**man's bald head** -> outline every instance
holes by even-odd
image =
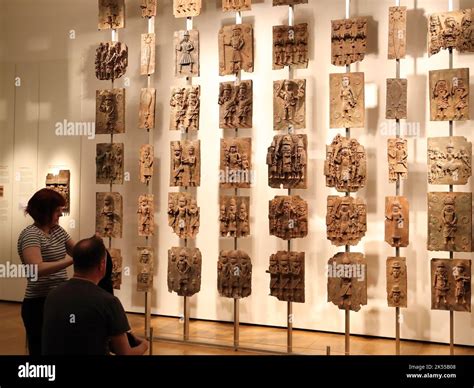
[[[105,257],[106,253],[106,249],[102,239],[94,235],[93,237],[81,240],[74,246],[73,252],[74,270],[77,272],[86,273],[90,271],[99,267],[101,262]]]

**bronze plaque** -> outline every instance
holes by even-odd
[[[174,32],[174,57],[175,77],[188,77],[199,76],[200,72],[199,39],[199,31],[194,29],[192,30],[180,30]]]
[[[179,130],[183,132],[199,130],[200,104],[200,86],[188,86],[184,87],[175,87],[171,89],[170,108],[171,106],[170,115],[170,130]]]
[[[109,90],[96,90],[96,134],[116,134],[125,133],[125,89],[113,89]]]
[[[137,279],[137,292],[151,292],[153,288],[153,282],[154,260],[154,252],[153,248],[149,247],[137,247],[137,268],[138,272]]]
[[[348,309],[356,312],[359,311],[362,305],[367,305],[367,266],[365,256],[361,253],[338,253],[328,261],[328,302],[331,302],[343,310]]]
[[[95,61],[96,77],[100,80],[109,80],[113,81],[122,77],[126,72],[128,65],[128,47],[124,43],[111,41],[109,42],[101,42],[96,51],[96,57]]]
[[[99,0],[99,15],[98,28],[99,30],[112,29],[117,29],[124,28],[125,24],[125,7],[124,0]]]
[[[386,111],[386,119],[398,119],[398,120],[407,118],[407,79],[387,79]]]
[[[199,292],[201,287],[201,278],[202,256],[200,250],[197,248],[172,247],[168,252],[168,292],[175,292],[180,296],[191,296]]]
[[[65,206],[63,208],[63,213],[70,214],[70,170],[60,170],[57,175],[52,173],[47,174],[45,184],[46,188],[51,189],[57,192],[63,196],[66,202]],[[3,196],[3,186],[0,186],[0,198],[4,197]]]
[[[438,13],[430,15],[428,19],[428,54],[431,56],[443,49],[455,49],[461,52],[474,52],[474,25],[472,21],[474,14],[474,8],[462,10],[443,13]]]
[[[292,188],[303,189],[307,188],[307,135],[289,135],[280,135],[274,136],[273,141],[267,152],[268,178],[269,186],[273,188],[281,188],[290,189]]]
[[[469,68],[457,69],[435,70],[429,72],[430,92],[430,101],[431,121],[462,121],[469,120]]]
[[[200,186],[201,159],[200,148],[200,140],[183,140],[179,141],[172,141],[170,144],[170,153],[171,157],[170,164],[170,186],[191,187]]]
[[[432,285],[431,298],[431,306],[432,310],[450,310],[462,312],[471,312],[471,260],[463,259],[431,259],[431,281]]]
[[[306,79],[300,79],[298,80],[288,80],[274,81],[273,86],[273,126],[274,130],[284,130],[292,127],[295,129],[305,128],[306,124],[306,105],[305,101],[306,95]]]
[[[337,134],[330,145],[326,146],[326,159],[324,167],[324,173],[326,177],[326,187],[335,187],[338,192],[356,192],[366,185],[367,165],[366,153],[364,147],[354,138],[347,138]]]
[[[120,290],[122,282],[122,269],[123,261],[120,249],[116,249],[111,248],[109,251],[111,257],[112,263],[112,269],[111,280],[113,285],[113,289],[115,289]]]
[[[445,251],[468,252],[472,252],[472,242],[471,238],[472,232],[472,194],[459,192],[433,192],[428,194],[428,250],[435,251]]]
[[[139,121],[138,128],[143,129],[149,130],[155,128],[155,116],[156,94],[156,89],[152,88],[142,88],[140,96],[139,117]]]
[[[221,140],[220,163],[220,172],[219,180],[221,188],[250,188],[252,182],[253,182],[252,164],[251,155],[252,157],[251,142],[251,138],[226,138]]]
[[[154,235],[154,194],[147,194],[145,195],[140,195],[138,201],[138,208],[137,212],[138,216],[138,235],[140,236],[149,237]]]
[[[330,74],[330,128],[361,128],[365,126],[365,118],[364,73],[338,73],[336,74]]]
[[[409,243],[409,206],[408,199],[403,196],[387,196],[385,199],[385,241],[393,247],[407,247]]]
[[[251,295],[252,277],[252,266],[251,259],[248,254],[241,250],[232,250],[228,251],[220,251],[217,267],[217,273],[218,277],[217,284],[219,295],[228,298],[239,299],[247,297]]]
[[[407,294],[408,290],[407,283],[407,274],[406,257],[388,257],[386,262],[387,296],[388,307],[407,307]]]
[[[308,232],[308,203],[299,196],[292,195],[290,196],[276,196],[273,200],[269,201],[269,228],[270,234],[285,240],[288,240],[296,238],[303,238],[307,236]]]
[[[465,137],[459,136],[451,136],[449,137],[442,137],[428,138],[428,182],[431,184],[454,185],[466,185],[472,173],[472,162],[471,158],[472,150],[472,144]]]
[[[402,179],[407,179],[408,175],[408,161],[407,140],[400,138],[391,138],[387,140],[387,153],[389,173],[389,182],[392,183]]]
[[[229,237],[238,238],[245,237],[250,235],[250,224],[249,220],[250,214],[250,197],[242,196],[221,196],[220,199],[219,227],[221,237]]]
[[[173,13],[176,18],[188,17],[192,17],[199,16],[202,7],[201,0],[173,0]]]
[[[282,69],[286,66],[291,66],[295,68],[307,68],[308,64],[308,23],[302,23],[294,26],[281,25],[277,26],[273,26],[273,69]]]
[[[96,184],[123,184],[124,172],[124,143],[100,143],[96,145]]]
[[[219,31],[218,39],[219,43],[219,76],[229,75],[236,74],[241,70],[248,72],[253,72],[254,63],[253,28],[251,24],[237,24],[222,27]]]
[[[270,295],[275,297],[279,300],[283,301],[301,303],[305,302],[305,252],[283,251],[278,251],[277,253],[270,256],[269,268],[266,272],[270,274]]]
[[[122,196],[118,193],[102,192],[100,193],[96,193],[96,232],[100,237],[122,238],[123,212],[123,205]]]
[[[139,162],[140,168],[140,181],[143,183],[148,185],[151,181],[153,176],[154,170],[154,146],[147,144],[141,147],[140,152],[140,158]]]
[[[363,17],[354,18],[337,20],[332,21],[331,48],[331,52],[332,64],[336,66],[346,66],[364,59],[366,53],[367,39],[367,18]]]
[[[150,75],[155,73],[156,42],[156,38],[154,33],[150,33],[146,34],[141,34],[141,65],[140,67],[141,75]]]
[[[142,17],[145,18],[149,17],[147,18],[155,17],[157,13],[157,0],[140,0],[140,8],[142,13]]]
[[[399,6],[397,7],[389,7],[389,23],[388,46],[388,59],[401,59],[405,58],[406,54],[406,45],[407,37],[406,39],[407,27],[407,6]]]
[[[227,82],[223,82],[219,84],[219,98],[218,102],[219,106],[219,127],[225,129],[252,128],[253,106],[253,85],[251,80],[245,80],[247,81]]]
[[[251,9],[251,0],[222,0],[222,11],[225,12],[235,12],[249,10]]]
[[[357,245],[367,231],[367,207],[362,198],[356,198],[348,196],[341,197],[339,196],[328,196],[327,201],[327,214],[326,218],[327,232],[327,238],[331,241],[333,245],[339,246],[350,245]]]
[[[200,209],[197,205],[196,199],[189,193],[183,192],[179,193],[168,193],[168,224],[181,239],[195,238],[199,231],[200,223]]]

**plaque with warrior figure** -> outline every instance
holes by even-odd
[[[168,290],[170,293],[175,292],[180,296],[185,296],[189,297],[199,292],[201,287],[201,278],[202,256],[200,250],[197,248],[192,248],[174,247],[168,250],[168,277],[167,275]]]
[[[229,298],[238,299],[244,298],[251,295],[252,277],[252,265],[251,260],[247,253],[241,250],[236,250],[224,251],[224,250],[220,252],[217,267],[218,278],[217,283],[219,295]]]
[[[279,300],[283,301],[301,303],[305,303],[305,252],[283,251],[278,251],[277,253],[270,256],[269,268],[265,271],[270,274],[270,295],[275,297]]]

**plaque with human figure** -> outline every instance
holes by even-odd
[[[124,143],[100,143],[96,145],[96,184],[123,184],[124,172]]]
[[[428,138],[428,184],[455,185],[466,185],[472,173],[472,143],[462,136],[451,136],[449,137],[440,137]]]
[[[365,126],[365,114],[364,73],[338,73],[336,74],[330,74],[330,128],[361,128]]]
[[[144,18],[150,18],[156,16],[157,12],[157,0],[140,0],[140,7],[143,19]]]
[[[303,238],[307,236],[308,232],[308,206],[307,202],[297,195],[292,195],[290,196],[277,196],[272,200],[269,201],[269,228],[270,234],[285,240],[288,240],[296,238]]]
[[[273,26],[273,69],[282,69],[286,66],[290,66],[294,68],[307,68],[308,64],[308,23],[302,23],[294,26],[281,25],[277,26]]]
[[[285,130],[291,127],[294,129],[301,129],[306,127],[306,79],[296,79],[294,80],[288,80],[274,81],[273,86],[273,126],[274,130]]]
[[[461,312],[471,312],[471,260],[465,259],[431,259],[431,310],[449,310]]]
[[[171,157],[170,166],[170,186],[187,187],[193,187],[200,186],[201,165],[200,140],[183,140],[179,141],[172,141],[170,144],[170,153]]]
[[[63,196],[66,202],[63,208],[63,214],[70,214],[70,170],[59,170],[58,174],[50,173],[47,174],[45,184],[46,188],[51,189],[57,192]]]
[[[363,253],[352,253],[342,252],[337,254],[328,261],[328,283],[327,287],[328,293],[328,302],[331,302],[340,309],[345,310],[359,311],[363,305],[367,305],[367,263]]]
[[[366,153],[364,147],[354,138],[346,138],[338,134],[333,140],[331,144],[326,146],[326,159],[324,167],[324,173],[326,177],[326,187],[335,187],[338,192],[356,192],[366,185],[367,165]]]
[[[268,149],[267,154],[268,176],[269,186],[273,188],[298,189],[303,189],[307,188],[307,135],[280,135],[274,136],[272,143]]]
[[[457,69],[435,70],[429,72],[431,121],[464,121],[470,119],[469,104],[469,68]]]
[[[236,74],[240,71],[253,72],[254,62],[254,55],[253,28],[251,24],[247,24],[236,24],[222,27],[219,31],[218,39],[219,45],[219,76]]]
[[[198,207],[196,199],[190,193],[184,192],[179,193],[168,193],[168,224],[173,230],[181,239],[185,239],[189,238],[194,239],[199,232],[200,222],[200,208]]]
[[[96,193],[96,232],[100,237],[121,238],[122,236],[123,214],[123,204],[122,197],[119,193],[105,192]]]
[[[220,235],[222,237],[228,237],[239,238],[248,236],[250,233],[250,224],[249,220],[250,214],[250,197],[240,196],[220,196],[220,211],[219,215]]]
[[[396,119],[398,120],[407,118],[407,80],[398,78],[396,79],[387,79],[386,109],[386,119]]]
[[[154,235],[154,227],[155,229],[154,220],[154,194],[147,194],[145,195],[140,195],[138,201],[138,208],[137,212],[138,216],[138,235],[140,236],[149,237]]]
[[[183,132],[199,130],[200,104],[200,86],[187,86],[183,87],[174,87],[171,89],[170,108],[170,130],[179,130]]]
[[[201,287],[201,278],[202,256],[200,250],[196,248],[171,247],[168,251],[168,277],[167,275],[168,290],[170,293],[175,292],[180,296],[184,296],[189,297],[199,292]]]
[[[124,28],[125,24],[125,7],[124,0],[99,0],[99,15],[98,30],[117,29]]]
[[[220,175],[219,180],[221,188],[250,188],[252,181],[252,162],[251,158],[252,154],[251,145],[251,138],[225,138],[221,140],[220,163]]]
[[[326,217],[327,235],[327,239],[331,241],[333,245],[339,246],[352,245],[357,245],[367,231],[367,207],[362,198],[356,198],[348,196],[328,196],[327,201],[327,213]]]
[[[455,49],[462,53],[465,52],[474,52],[474,25],[473,21],[474,13],[474,8],[433,14],[428,17],[428,52],[429,56],[433,55],[439,52],[443,49]]]
[[[222,250],[219,255],[217,267],[217,272],[218,278],[217,283],[219,295],[223,297],[237,299],[245,298],[251,295],[252,287],[252,265],[251,260],[248,254],[241,250],[234,250],[226,251]]]
[[[248,10],[252,9],[251,8],[251,0],[222,0],[222,11],[225,12],[238,12]]]
[[[389,7],[389,24],[388,47],[388,59],[401,59],[405,58],[406,54],[406,45],[407,37],[406,39],[407,25],[407,6],[397,6],[395,7]]]
[[[96,113],[95,134],[120,134],[125,132],[125,89],[121,88],[120,89],[100,90],[96,90]]]
[[[407,274],[406,257],[388,257],[386,264],[386,281],[387,301],[389,307],[407,307],[407,294],[408,290],[407,283]]]
[[[127,45],[121,42],[116,42],[110,41],[100,43],[96,51],[95,67],[96,71],[96,77],[100,80],[109,80],[113,81],[122,77],[126,72],[128,64],[128,49]]]
[[[225,129],[252,128],[253,106],[253,85],[251,80],[245,80],[247,81],[227,82],[222,82],[219,86],[219,97],[218,101],[219,107],[219,127]]]
[[[464,192],[430,192],[428,196],[428,250],[433,251],[441,251],[472,252],[472,193]]]
[[[305,252],[283,251],[278,251],[277,253],[270,256],[269,263],[269,268],[265,271],[270,274],[270,295],[275,297],[281,301],[301,303],[305,302]]]
[[[152,88],[142,88],[140,96],[139,117],[139,123],[138,127],[141,129],[145,129],[149,131],[155,127],[155,116],[156,94],[156,89]]]
[[[199,31],[194,29],[192,30],[180,30],[174,32],[174,59],[175,77],[197,77],[200,73],[200,60]]]
[[[407,179],[408,173],[408,161],[407,140],[400,138],[391,138],[387,140],[387,154],[388,162],[389,182],[392,183],[402,179]]]
[[[137,292],[151,292],[153,288],[154,257],[154,249],[150,247],[142,247],[137,247]]]
[[[403,196],[387,196],[385,199],[385,240],[390,246],[398,248],[401,247],[407,247],[409,243],[409,206],[408,199]]]
[[[112,271],[111,278],[112,284],[114,289],[120,290],[122,282],[122,272],[123,260],[120,249],[116,249],[112,248],[109,251],[111,257],[112,263]]]
[[[141,37],[141,68],[140,66],[141,75],[150,75],[155,73],[155,61],[156,53],[155,55],[156,50],[155,45],[156,47],[156,38],[155,33],[150,33],[146,34],[142,34]]]
[[[363,17],[337,20],[332,21],[331,46],[331,52],[332,64],[336,66],[346,66],[356,62],[362,61],[365,57],[367,45],[367,18]]]
[[[202,0],[173,0],[173,13],[175,18],[190,17],[195,17],[200,15],[202,4]]]
[[[154,146],[147,144],[141,147],[140,152],[140,158],[139,162],[140,170],[140,181],[143,183],[148,185],[151,181],[153,177],[154,171]]]

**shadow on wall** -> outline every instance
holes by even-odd
[[[427,51],[427,37],[428,29],[427,25],[428,21],[424,11],[426,10],[417,8],[418,4],[418,0],[415,0],[413,9],[407,9],[407,55],[416,58],[422,58]],[[423,33],[415,35],[411,32],[420,30],[420,26],[423,26]],[[416,75],[416,66],[414,72]],[[416,59],[415,62],[416,65]]]

